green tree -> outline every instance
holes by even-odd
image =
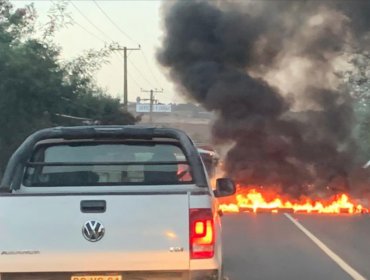
[[[62,63],[59,57],[59,47],[54,44],[50,38],[58,25],[56,23],[47,25],[51,32],[45,31],[41,38],[37,38],[35,31],[36,14],[32,5],[15,10],[8,0],[0,0],[0,137],[0,176],[10,155],[26,136],[38,129],[59,125],[70,125],[81,124],[81,121],[64,116],[73,116],[95,120],[102,124],[132,124],[136,121],[133,116],[122,110],[119,100],[110,97],[95,84],[92,74],[104,61],[111,51],[109,45],[100,51],[89,51],[74,60]],[[51,21],[56,21],[59,17],[50,17]]]

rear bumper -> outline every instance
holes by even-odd
[[[115,273],[115,275],[122,275],[123,280],[218,280],[219,270],[194,270],[192,271],[164,271],[166,272],[151,271],[123,272]],[[76,272],[72,273],[68,272],[63,273],[57,272],[48,272],[46,273],[4,273],[0,274],[0,280],[67,280],[71,280],[71,277],[75,275],[102,275],[109,274],[109,272],[103,272],[99,273],[95,272],[86,272],[80,273]]]
[[[218,278],[219,276],[219,271],[217,270],[194,270],[196,271],[191,271],[189,277],[190,280],[222,280]]]

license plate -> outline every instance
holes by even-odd
[[[83,275],[79,275],[77,276],[73,276],[72,275],[71,280],[122,280],[122,276],[118,275]]]

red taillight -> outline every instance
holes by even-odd
[[[190,250],[191,258],[194,259],[212,258],[214,255],[214,246],[215,242],[214,229],[214,224],[213,217],[211,209],[190,209]]]

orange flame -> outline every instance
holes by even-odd
[[[350,214],[369,213],[369,209],[351,199],[348,195],[343,193],[335,196],[331,199],[327,200],[320,199],[314,200],[307,197],[304,197],[297,201],[284,198],[276,194],[264,193],[263,191],[259,191],[255,188],[251,188],[241,191],[238,187],[238,192],[231,203],[224,203],[220,202],[219,208],[224,212],[254,212],[252,213],[265,212],[276,213],[281,212],[304,213],[328,213],[335,214],[346,213]]]

